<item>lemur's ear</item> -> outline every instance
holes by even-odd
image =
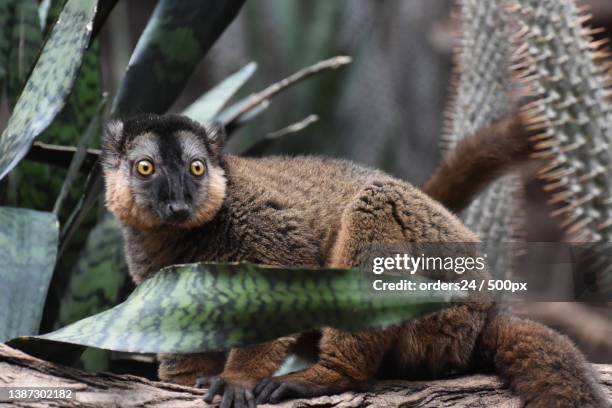
[[[119,158],[123,150],[123,122],[119,120],[112,120],[107,123],[105,127],[102,144],[102,155],[103,163],[108,166],[114,166],[119,163]]]
[[[212,154],[216,156],[220,155],[225,144],[226,134],[225,129],[222,123],[218,122],[211,122],[204,125],[206,131],[207,139],[207,143],[210,149]]]

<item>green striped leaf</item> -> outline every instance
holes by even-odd
[[[51,122],[64,105],[73,85],[91,34],[91,23],[94,16],[97,2],[93,0],[68,0],[44,47],[40,56],[15,106],[6,128],[0,137],[0,179],[4,177],[25,155],[32,142]]]
[[[143,112],[163,113],[171,106],[182,91],[187,81],[201,59],[235,17],[246,0],[184,0],[180,1],[160,0],[139,40],[124,77],[121,82],[111,110],[115,115],[126,116]]]
[[[0,207],[0,283],[0,342],[21,335],[32,335],[38,333],[40,323],[48,286],[54,269],[58,238],[58,223],[54,214],[23,209]]]
[[[196,352],[216,350],[256,343],[318,327],[331,326],[350,331],[383,327],[409,320],[440,308],[452,300],[450,292],[423,292],[407,294],[399,291],[376,292],[368,287],[361,271],[354,269],[315,269],[267,267],[246,263],[233,264],[195,264],[174,266],[163,270],[139,286],[125,302],[107,311],[80,321],[54,332],[35,338],[20,338],[11,342],[10,346],[27,348],[32,353],[32,345],[38,344],[42,352],[53,346],[48,342],[61,342],[120,351],[156,353],[161,352]]]
[[[37,0],[22,0],[17,2],[14,9],[11,39],[11,45],[8,62],[7,87],[7,94],[10,106],[13,106],[27,78],[38,55],[43,37],[38,12],[38,4]]]

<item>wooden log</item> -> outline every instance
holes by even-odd
[[[68,367],[58,365],[32,357],[0,343],[0,388],[5,387],[60,387],[74,389],[73,400],[24,401],[18,402],[0,398],[0,407],[65,407],[69,408],[144,407],[200,408],[207,406],[202,400],[203,390],[145,379],[137,376],[106,373],[92,374]],[[368,392],[351,392],[306,400],[291,400],[274,406],[284,408],[311,407],[338,407],[349,408],[372,407],[490,407],[503,408],[520,407],[520,400],[503,386],[498,377],[487,375],[474,375],[456,378],[432,381],[380,381]],[[612,402],[612,365],[594,365],[608,394]]]

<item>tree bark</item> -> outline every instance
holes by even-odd
[[[73,368],[56,365],[33,357],[0,343],[0,390],[4,387],[60,387],[74,389],[72,400],[12,401],[0,397],[0,407],[146,407],[171,407],[181,408],[206,406],[202,400],[203,390],[166,383],[151,381],[140,377],[107,373],[91,374]],[[385,381],[377,383],[371,391],[363,393],[352,392],[307,400],[293,400],[274,406],[285,408],[310,407],[436,407],[487,407],[494,406],[498,408],[520,407],[520,401],[503,386],[497,377],[486,375],[473,375],[459,378],[431,381]],[[610,399],[612,400],[612,365],[594,365]]]

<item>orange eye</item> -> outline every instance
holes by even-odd
[[[153,174],[155,170],[155,168],[152,162],[148,160],[142,160],[138,162],[137,161],[136,168],[137,172],[142,176],[147,177]]]
[[[205,172],[205,166],[203,162],[199,160],[195,160],[191,163],[190,167],[190,171],[192,175],[197,176],[202,176]]]

